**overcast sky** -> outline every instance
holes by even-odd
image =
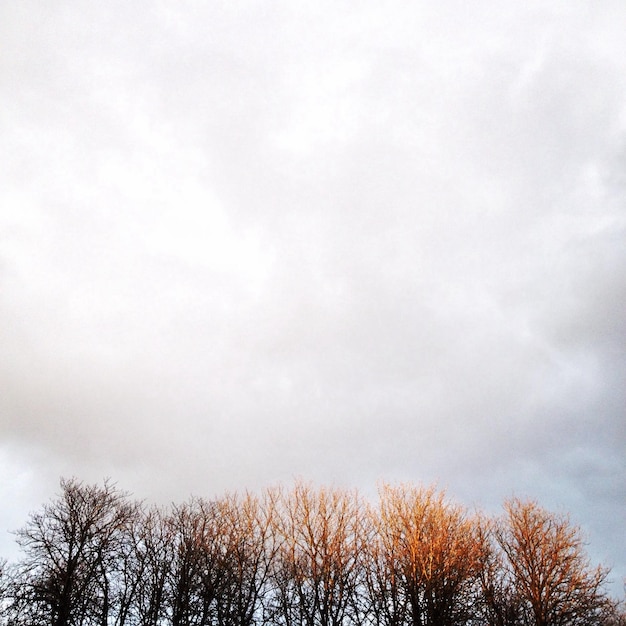
[[[304,479],[375,492],[377,480],[437,483],[455,499],[493,511],[511,494],[536,498],[549,509],[567,510],[589,535],[593,557],[614,567],[615,578],[626,576],[626,11],[624,0],[492,2],[319,1],[19,1],[0,3],[0,533],[0,551],[13,556],[13,531],[57,491],[59,475],[97,481],[108,475],[137,496],[165,502]]]

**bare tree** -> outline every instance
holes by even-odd
[[[61,496],[43,507],[43,512],[32,514],[26,526],[17,532],[17,540],[25,554],[20,573],[20,592],[15,604],[27,604],[33,617],[42,615],[52,626],[72,626],[84,623],[88,619],[93,623],[107,624],[112,610],[110,591],[112,563],[126,528],[132,519],[134,510],[125,493],[118,491],[115,485],[106,480],[102,486],[84,484],[74,479],[61,479]]]
[[[480,567],[479,571],[480,595],[477,604],[478,614],[483,622],[491,626],[524,626],[522,604],[522,599],[511,579],[506,573],[504,565],[504,556],[495,539],[494,532],[496,525],[493,519],[480,515],[476,519],[477,540],[480,545]]]
[[[12,602],[12,579],[6,559],[0,559],[0,624],[6,624],[9,612]]]
[[[210,588],[202,589],[202,583],[209,573],[205,567],[204,547],[207,542],[207,521],[204,514],[208,506],[203,501],[193,500],[191,502],[175,508],[168,520],[171,530],[170,534],[174,547],[174,551],[168,583],[168,607],[172,626],[191,626],[197,624],[207,624],[209,620],[208,612],[215,596]]]
[[[219,501],[211,501],[195,498],[188,503],[175,509],[169,520],[174,548],[174,556],[169,574],[168,589],[168,607],[172,626],[205,626],[209,624],[220,623],[220,611],[223,607],[222,599],[227,596],[229,587],[232,583],[231,566],[231,558],[228,529],[223,508]]]
[[[212,501],[195,498],[169,509],[145,508],[108,481],[100,486],[62,479],[60,494],[31,517],[16,535],[24,557],[10,567],[0,560],[0,626],[470,626],[626,626],[624,603],[610,598],[603,587],[609,570],[590,566],[579,529],[571,525],[567,517],[547,512],[535,503],[514,499],[505,503],[505,515],[495,519],[472,514],[433,488],[381,485],[377,505],[366,505],[357,493],[296,483],[292,490],[268,489],[262,496],[229,494]]]
[[[437,493],[434,488],[423,489],[410,486],[395,486],[383,485],[380,490],[380,504],[376,522],[377,538],[373,544],[376,557],[374,561],[375,569],[370,576],[370,597],[382,625],[389,626],[408,624],[415,626],[442,626],[464,624],[472,618],[480,568],[481,553],[474,523],[460,506],[447,502],[443,493]]]
[[[127,612],[122,623],[145,626],[158,626],[166,615],[166,586],[174,559],[174,548],[171,530],[166,513],[160,509],[153,507],[144,511],[129,535],[129,541],[126,547],[123,570],[120,574],[120,585],[128,597]]]
[[[603,586],[609,571],[601,567],[591,567],[584,549],[584,543],[579,528],[571,525],[567,517],[548,512],[533,501],[524,501],[514,498],[505,503],[505,515],[496,528],[496,538],[506,557],[504,565],[505,572],[523,599],[524,623],[536,626],[575,626],[602,624],[606,617],[609,605]]]
[[[273,532],[274,522],[275,500],[270,491],[261,499],[248,493],[242,496],[235,494],[228,494],[217,502],[221,522],[220,535],[214,539],[221,544],[224,557],[224,583],[216,600],[216,613],[218,626],[249,626],[259,620],[262,610],[262,604],[268,590],[270,566],[276,550],[276,538]]]
[[[405,582],[397,567],[399,555],[401,551],[399,544],[401,537],[399,533],[387,532],[377,509],[368,506],[369,529],[367,547],[364,553],[363,583],[364,593],[366,597],[366,608],[364,612],[372,623],[378,626],[401,626],[408,623],[409,607]]]
[[[282,497],[276,528],[280,543],[272,572],[273,594],[270,609],[272,622],[289,626],[341,626],[358,620],[354,612],[355,597],[358,592],[360,553],[364,549],[361,530],[362,508],[356,494],[330,489],[315,490],[299,482],[292,491]]]

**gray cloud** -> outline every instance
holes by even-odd
[[[619,576],[626,568],[618,523],[624,514],[624,336],[626,60],[622,3],[474,3],[471,8],[451,1],[432,7],[337,3],[184,3],[92,5],[78,1],[51,8],[34,1],[3,7],[0,82],[3,152],[0,156],[0,423],[7,498],[15,503],[1,521],[11,528],[54,489],[59,472],[94,479],[109,474],[139,495],[164,500],[229,488],[257,487],[298,476],[371,488],[379,478],[437,481],[463,500],[493,507],[514,490],[539,497],[548,506],[564,507],[588,529],[598,557],[610,556]]]

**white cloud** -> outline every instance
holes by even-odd
[[[108,473],[141,496],[175,499],[225,488],[253,487],[297,475],[369,485],[378,478],[436,479],[469,500],[496,501],[518,487],[573,508],[597,534],[616,535],[591,515],[596,504],[619,520],[619,506],[609,500],[623,486],[623,302],[625,42],[623,4],[525,3],[440,3],[431,7],[348,3],[181,3],[93,5],[79,1],[45,11],[35,2],[4,8],[0,95],[4,118],[0,164],[0,373],[6,391],[0,395],[0,415],[7,473],[32,493],[59,472],[95,479]],[[594,476],[579,487],[581,468]]]

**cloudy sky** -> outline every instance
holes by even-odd
[[[594,557],[614,567],[615,577],[626,576],[626,198],[626,7],[623,0],[526,2],[270,1],[50,2],[23,0],[0,5],[0,512],[0,550],[13,555],[12,531],[56,491],[61,474],[96,481],[107,475],[138,496],[164,502],[291,481],[295,477],[375,491],[377,480],[436,482],[457,500],[496,511],[505,496],[537,497],[547,508],[569,511],[589,536]]]

